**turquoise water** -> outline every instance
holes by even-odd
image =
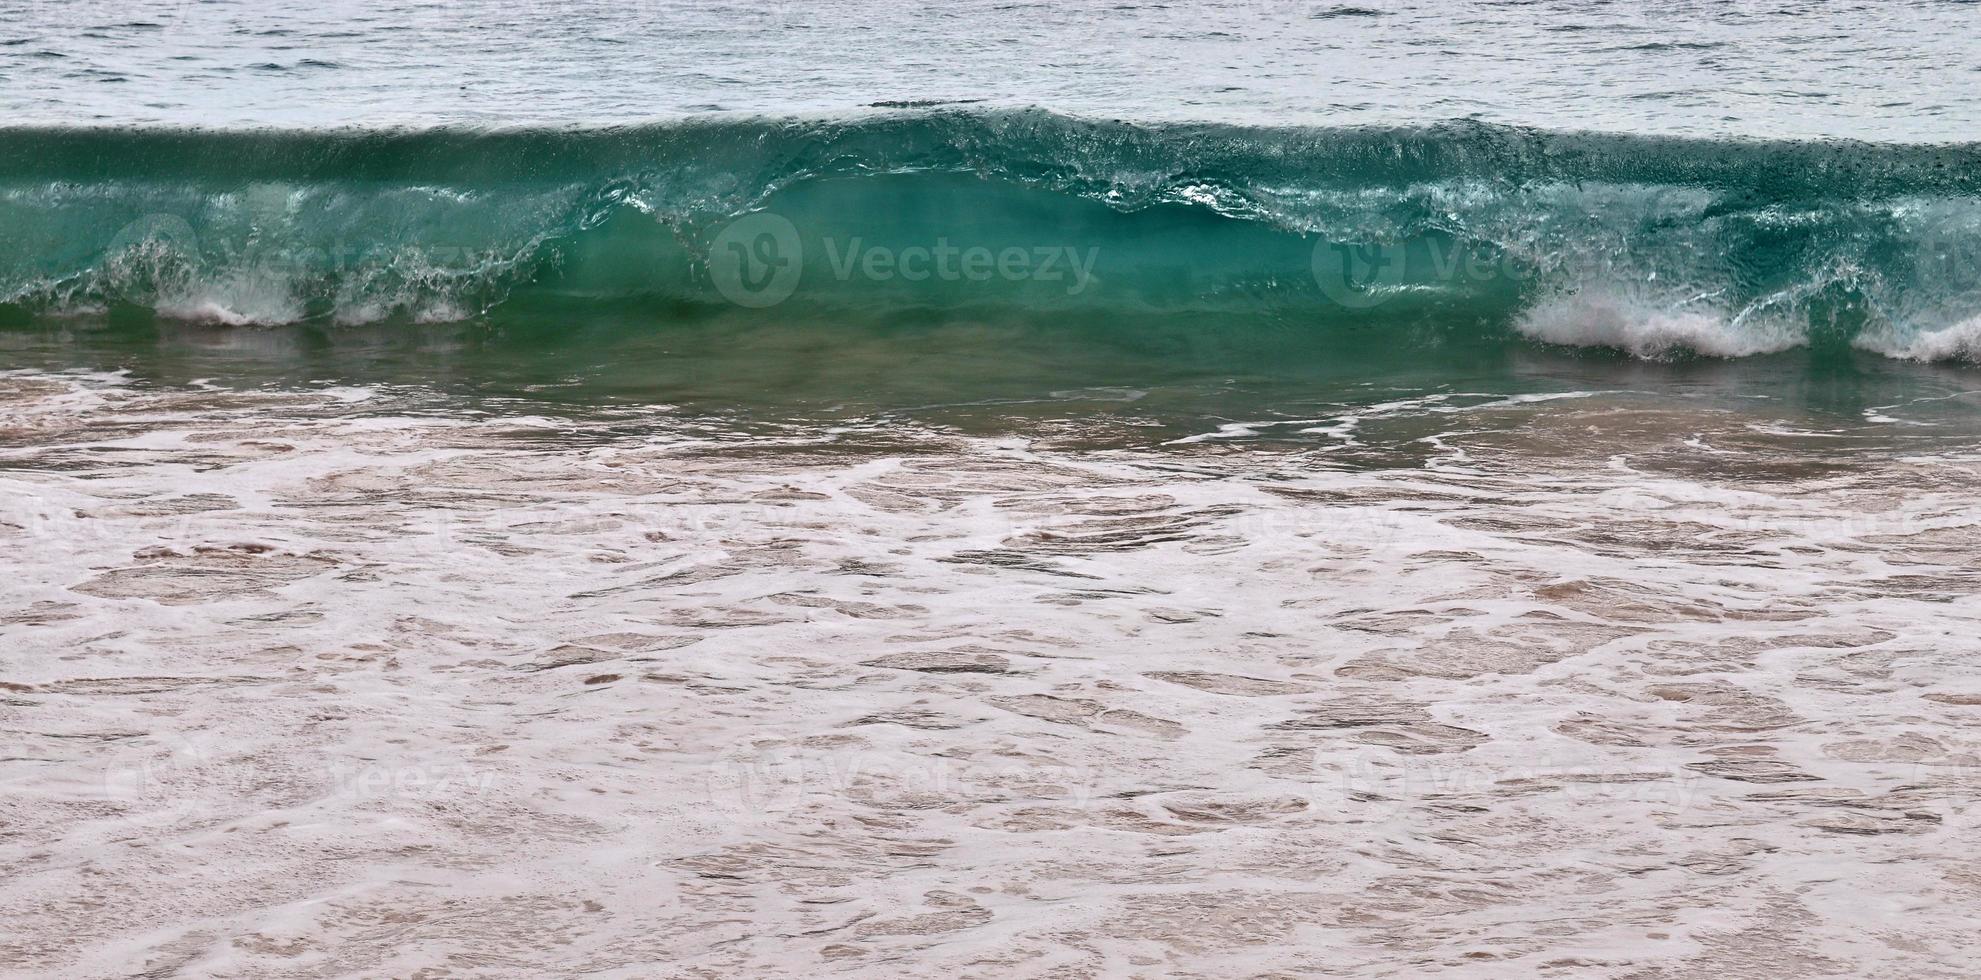
[[[421,6],[178,6],[136,21],[100,5],[27,5],[0,53],[10,125],[0,131],[0,365],[132,371],[167,383],[434,382],[478,396],[807,417],[915,412],[963,426],[1028,428],[1067,412],[1142,439],[1410,397],[1632,390],[1814,414],[1855,424],[1908,404],[1942,422],[1965,418],[1972,364],[1981,357],[1981,156],[1974,4],[1838,7],[1682,5],[1655,14],[1600,4],[1435,4],[903,7],[884,32],[849,7],[528,7],[497,15]]]

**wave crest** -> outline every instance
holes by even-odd
[[[769,210],[790,226],[792,251],[730,257],[788,263],[788,303],[871,315],[904,308],[1048,315],[1074,308],[1116,316],[1213,309],[1321,329],[1397,323],[1626,351],[1643,358],[1777,353],[1839,330],[1864,349],[1919,360],[1975,360],[1972,319],[1981,308],[1981,144],[1918,146],[1682,139],[1547,132],[1477,124],[1339,129],[1126,124],[1026,112],[956,110],[821,120],[742,120],[570,131],[205,132],[138,130],[0,130],[0,305],[33,317],[138,306],[167,317],[237,324],[468,320],[523,302],[742,314],[716,253],[740,217]],[[986,260],[919,277],[930,256],[961,251]],[[1925,334],[1915,323],[1958,324]]]

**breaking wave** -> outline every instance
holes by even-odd
[[[246,131],[0,129],[0,324],[82,316],[151,316],[232,324],[498,321],[516,311],[614,311],[646,316],[890,316],[914,311],[1049,317],[1071,310],[1102,318],[1213,311],[1332,331],[1426,324],[1524,342],[1617,349],[1642,358],[1758,356],[1800,347],[1925,360],[1976,361],[1981,310],[1981,146],[1706,140],[1541,131],[1467,123],[1404,128],[1256,128],[1075,119],[1040,111],[943,110],[829,119],[745,119],[582,130]]]

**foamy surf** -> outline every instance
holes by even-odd
[[[1665,307],[1600,291],[1581,292],[1545,299],[1521,314],[1514,325],[1520,335],[1544,343],[1575,347],[1600,347],[1621,350],[1640,358],[1661,359],[1683,354],[1728,358],[1777,353],[1807,344],[1807,337],[1796,327],[1778,320],[1747,320],[1707,308]]]
[[[1860,450],[1812,468],[1792,435],[1755,433],[1740,417],[1619,395],[1439,400],[1437,467],[1350,469],[1265,441],[1081,452],[875,420],[765,433],[633,407],[593,420],[469,407],[424,387],[235,390],[21,371],[0,375],[0,539],[15,557],[0,591],[0,682],[12,745],[0,767],[9,828],[24,840],[0,886],[10,963],[35,974],[113,975],[139,962],[219,975],[413,974],[474,961],[504,975],[673,969],[753,976],[871,975],[886,962],[967,976],[992,961],[1035,972],[1301,973],[1394,961],[1523,975],[1561,969],[1564,950],[1597,948],[1636,971],[1696,974],[1739,954],[1841,975],[1928,974],[1955,962],[1971,931],[1964,882],[1943,872],[1976,844],[1971,715],[1981,698],[1971,602],[1981,516],[1971,448]],[[1865,926],[1865,893],[1913,895],[1917,909]],[[73,929],[77,901],[98,910],[89,931]]]
[[[1857,346],[1897,359],[1925,362],[1942,362],[1981,363],[1981,317],[1974,317],[1937,330],[1927,330],[1905,333],[1892,329],[1871,332],[1857,338]]]

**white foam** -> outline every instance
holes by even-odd
[[[1270,448],[1095,452],[962,439],[891,424],[889,450],[776,453],[822,432],[765,437],[653,412],[654,429],[608,440],[517,437],[569,419],[481,413],[398,387],[188,392],[110,375],[0,373],[0,427],[13,432],[0,491],[0,538],[9,548],[0,667],[9,702],[8,827],[31,848],[0,888],[26,967],[41,975],[124,975],[162,961],[204,974],[411,973],[460,949],[495,948],[504,974],[638,973],[615,956],[749,976],[859,953],[840,973],[891,963],[968,976],[1012,950],[1074,950],[1102,966],[1143,955],[1197,976],[1314,972],[1294,934],[1322,935],[1372,975],[1491,949],[1497,976],[1531,975],[1566,949],[1623,949],[1639,971],[1696,972],[1701,940],[1796,918],[1832,940],[1822,954],[1850,975],[1913,975],[1972,933],[1960,868],[1981,820],[1969,788],[1976,610],[1953,600],[1977,554],[1970,459],[1870,462],[1850,481],[1824,470],[1742,486],[1734,472],[1605,468],[1606,441],[1457,472],[1349,469]],[[1668,428],[1706,443],[1753,444],[1710,411]],[[1915,895],[1900,945],[1864,893]],[[75,929],[78,887],[104,907],[95,930]],[[1395,922],[1429,923],[1398,953]],[[1383,916],[1345,916],[1377,893]]]
[[[239,273],[215,280],[198,282],[183,290],[158,298],[155,308],[161,315],[190,321],[219,323],[234,326],[289,324],[301,320],[305,314],[304,305],[290,282],[280,277],[263,274]]]
[[[1912,333],[1901,338],[1893,331],[1880,331],[1863,335],[1857,339],[1856,346],[1897,359],[1925,362],[1964,361],[1970,363],[1981,363],[1981,316],[1975,316],[1938,330]]]
[[[1807,342],[1801,332],[1785,322],[1728,316],[1715,310],[1660,308],[1656,305],[1602,291],[1584,291],[1543,300],[1524,313],[1515,328],[1529,339],[1566,346],[1615,348],[1645,359],[1663,359],[1685,351],[1715,357],[1740,357],[1784,351]]]

